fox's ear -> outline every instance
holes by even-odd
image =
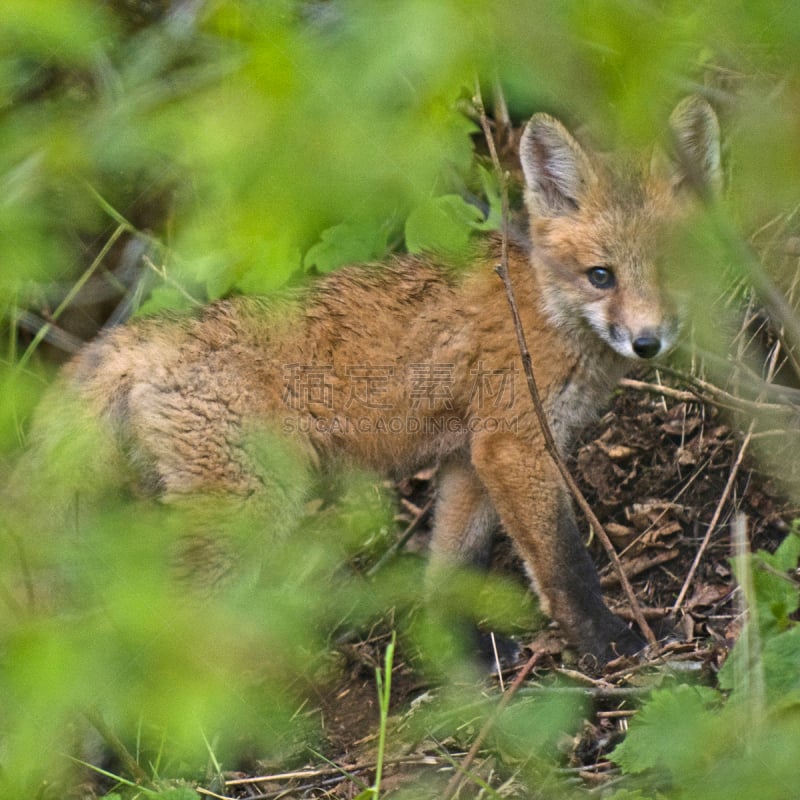
[[[715,194],[719,192],[722,182],[720,147],[720,129],[716,113],[705,99],[695,94],[684,99],[676,106],[669,119],[673,153],[672,158],[671,178],[675,189],[690,188],[702,194]]]
[[[595,179],[595,175],[586,153],[559,121],[545,114],[536,114],[529,121],[523,133],[520,144],[520,158],[527,186],[525,197],[530,213],[545,216],[559,216],[570,213],[578,209],[588,188]]]

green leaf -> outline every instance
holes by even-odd
[[[747,568],[752,569],[752,578],[755,592],[758,616],[762,637],[785,630],[793,624],[790,618],[797,610],[800,603],[800,595],[797,584],[787,573],[796,570],[800,556],[800,536],[793,531],[784,540],[774,555],[760,550],[747,560]]]
[[[476,224],[474,227],[479,230],[485,231],[498,230],[502,227],[502,199],[495,173],[480,165],[478,168],[482,189],[489,206],[489,212],[484,222]]]
[[[768,699],[777,701],[793,692],[800,692],[800,671],[798,667],[800,663],[800,626],[796,626],[791,629],[779,635],[772,637],[765,643],[762,656]]]
[[[774,568],[785,571],[795,570],[798,566],[800,559],[800,521],[795,521],[791,531],[782,542],[773,555],[764,553],[765,558],[764,560],[771,564]]]
[[[573,730],[581,719],[585,718],[586,706],[584,699],[574,696],[568,699],[557,693],[516,699],[503,710],[496,721],[492,734],[502,755],[508,759],[527,761],[534,754],[537,759],[545,760],[556,755],[559,740],[564,731]]]
[[[800,681],[793,680],[800,657],[800,629],[792,618],[797,610],[800,597],[797,584],[788,573],[795,571],[800,555],[800,538],[795,529],[784,540],[773,555],[760,550],[742,562],[734,562],[734,570],[741,582],[744,578],[740,570],[750,570],[755,594],[755,608],[749,609],[751,617],[747,623],[748,631],[754,628],[762,641],[761,650],[757,655],[759,668],[763,668],[767,697],[774,699],[783,693],[800,687]],[[752,641],[750,636],[742,636],[719,671],[718,684],[724,690],[743,689],[737,676],[753,674],[749,662],[754,656],[745,654],[743,648]]]
[[[176,788],[171,788],[158,793],[158,797],[164,800],[198,800],[198,795],[195,790],[188,787],[178,787]]]
[[[148,298],[138,310],[137,314],[144,315],[150,315],[165,310],[188,310],[194,306],[188,294],[177,287],[168,285],[155,286]]]
[[[103,37],[108,36],[110,19],[104,13],[103,8],[82,0],[49,0],[45,10],[41,5],[23,0],[4,0],[0,25],[0,41],[7,38],[29,51],[38,52],[50,59],[73,60],[77,62],[90,62],[92,50]]]
[[[378,228],[364,224],[341,223],[323,231],[319,241],[310,247],[305,256],[303,264],[306,270],[316,267],[319,272],[326,273],[344,264],[367,261],[383,253],[386,246],[386,235]]]
[[[301,251],[289,237],[281,238],[277,236],[275,240],[259,242],[257,251],[247,259],[248,266],[244,269],[236,272],[236,276],[232,283],[232,287],[245,294],[262,294],[271,292],[284,286],[301,268]],[[220,296],[230,290],[223,292],[221,285],[212,296]],[[210,294],[213,287],[209,284]]]
[[[412,253],[431,252],[454,254],[463,254],[468,246],[471,234],[484,219],[479,209],[463,200],[459,195],[449,194],[433,198],[414,209],[406,220],[405,235],[407,249]]]
[[[673,774],[679,773],[687,763],[695,762],[698,752],[702,752],[706,729],[703,723],[708,709],[719,703],[719,693],[707,688],[681,685],[671,690],[660,690],[653,692],[651,699],[631,722],[627,737],[611,754],[612,760],[628,773],[639,773],[656,768],[665,769]]]

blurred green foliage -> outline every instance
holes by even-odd
[[[800,536],[795,530],[774,554],[759,552],[737,564],[737,575],[741,584],[752,582],[754,592],[748,612],[747,632],[738,639],[718,678],[725,695],[711,688],[685,685],[656,691],[631,723],[627,739],[615,749],[611,757],[628,773],[647,777],[637,785],[650,787],[639,796],[680,800],[696,796],[700,788],[704,798],[782,798],[793,795],[797,771],[797,742],[800,735],[800,681],[796,672],[800,650],[800,626],[787,618],[798,608],[797,566],[800,553]],[[613,796],[618,800],[631,796],[624,792]]]
[[[121,225],[127,240],[142,241],[159,278],[143,308],[178,306],[235,292],[270,291],[311,271],[326,272],[348,261],[380,258],[396,246],[458,251],[474,231],[497,225],[497,196],[474,154],[475,123],[464,111],[479,79],[488,101],[499,82],[515,120],[544,108],[574,126],[590,121],[601,136],[640,145],[664,135],[664,121],[676,98],[689,91],[705,90],[721,111],[730,167],[729,220],[743,232],[795,214],[800,158],[799,8],[777,0],[743,3],[630,0],[396,0],[390,4],[369,0],[210,0],[204,3],[161,2],[150,16],[125,17],[124,9],[147,5],[96,0],[5,0],[0,9],[0,302],[4,352],[0,367],[0,446],[6,454],[18,448],[49,363],[34,356],[19,369],[18,309],[56,307]],[[68,750],[90,759],[97,748],[82,711],[95,709],[156,776],[199,775],[207,758],[206,739],[218,742],[216,755],[228,765],[249,748],[263,755],[295,754],[317,734],[317,722],[298,713],[306,687],[326,677],[325,645],[333,629],[360,625],[391,607],[409,608],[419,599],[420,569],[405,560],[368,582],[342,566],[391,528],[386,502],[355,481],[331,509],[302,524],[295,538],[269,545],[261,581],[208,602],[180,594],[165,567],[164,544],[181,533],[162,510],[112,505],[92,516],[6,507],[0,537],[0,797],[60,797],[59,775],[69,770]],[[718,698],[690,688],[653,701],[618,758],[631,773],[645,767],[660,739],[646,737],[648,719],[686,736],[687,720],[699,720],[688,742],[726,725],[738,730],[736,710],[715,718]],[[544,709],[536,724],[513,708],[500,731],[517,752],[542,748],[572,722],[572,707]],[[769,708],[775,723],[749,751],[768,760],[797,740],[796,706]],[[509,589],[480,600],[467,583],[458,598],[478,617],[503,616],[516,595]],[[775,601],[776,659],[798,657],[797,637],[785,599]],[[31,571],[48,576],[53,596],[30,608]],[[699,246],[686,263],[714,272]],[[465,197],[481,196],[490,209],[489,222]],[[667,752],[676,775],[690,754]]]

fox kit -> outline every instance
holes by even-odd
[[[525,562],[543,606],[575,646],[601,660],[640,649],[642,640],[604,606],[596,571],[583,544],[562,479],[545,450],[541,430],[525,386],[514,328],[501,282],[495,273],[499,245],[493,239],[482,244],[468,268],[454,270],[433,257],[400,256],[386,264],[348,266],[281,300],[241,297],[214,303],[193,315],[148,317],[106,332],[82,350],[65,369],[43,415],[52,418],[67,397],[103,432],[106,444],[97,455],[97,470],[105,476],[119,472],[136,492],[173,504],[238,506],[277,534],[302,506],[305,477],[310,471],[346,462],[401,476],[430,464],[438,464],[438,488],[432,544],[432,583],[447,575],[444,566],[480,560],[498,523],[508,532]],[[680,315],[664,288],[657,246],[693,204],[687,183],[714,187],[719,179],[719,136],[716,115],[701,98],[688,98],[670,117],[670,131],[680,157],[636,165],[590,156],[556,119],[537,113],[524,130],[520,145],[530,237],[509,245],[508,263],[542,401],[559,447],[566,452],[578,431],[597,413],[628,366],[661,355],[674,344]],[[47,437],[53,422],[43,422],[35,436]]]

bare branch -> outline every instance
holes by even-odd
[[[448,783],[442,795],[443,800],[451,800],[457,792],[470,766],[498,718],[507,705],[517,692],[539,659],[539,653],[534,653],[518,673],[508,690],[501,697],[496,707],[481,729],[467,754],[457,766],[457,770]]]
[[[649,643],[655,645],[657,640],[647,622],[613,545],[606,531],[594,513],[565,464],[556,444],[543,407],[533,371],[532,362],[521,321],[508,268],[509,215],[507,177],[501,167],[493,137],[480,94],[480,90],[477,86],[475,99],[480,121],[494,167],[500,183],[502,207],[501,261],[496,270],[503,282],[512,315],[524,372],[532,401],[542,432],[546,449],[562,477],[567,487],[603,546],[618,576],[638,626]]]
[[[746,435],[743,441],[731,470],[728,480],[714,512],[703,540],[698,550],[679,594],[672,608],[672,612],[676,613],[681,607],[693,581],[701,560],[708,546],[717,525],[723,509],[731,493],[740,467],[752,437],[755,421],[754,419],[750,424]]]

